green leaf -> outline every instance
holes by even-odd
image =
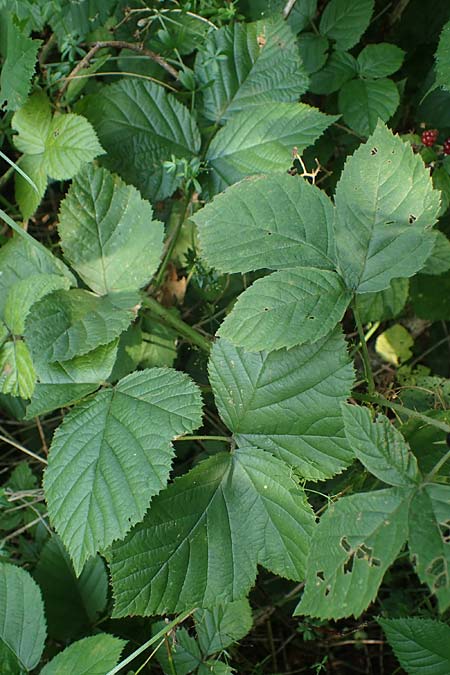
[[[217,334],[250,351],[271,350],[294,346],[308,342],[314,342],[330,333],[341,319],[351,299],[351,293],[345,289],[341,279],[335,272],[308,267],[278,271],[255,281],[252,286],[240,295],[232,311],[221,325]]]
[[[371,79],[363,80],[353,80],[344,84],[339,93],[339,109],[342,113],[344,120],[350,127],[363,136],[367,136],[373,132],[377,126],[378,120],[386,121],[390,119],[395,112],[400,102],[399,90],[392,80],[383,78],[376,80]]]
[[[396,317],[401,311],[405,305],[408,297],[409,289],[409,279],[393,279],[387,289],[372,293],[366,293],[358,295],[356,299],[359,314],[363,323],[378,321],[382,321]]]
[[[325,37],[312,32],[303,32],[298,39],[298,43],[301,57],[305,68],[308,74],[313,74],[322,68],[326,62],[328,57],[328,53],[329,42]]]
[[[24,104],[28,96],[37,58],[37,52],[43,41],[30,39],[26,33],[18,27],[9,13],[4,13],[1,18],[7,23],[4,37],[5,41],[1,47],[4,59],[0,76],[0,107],[4,107],[6,102],[6,110],[16,110]]]
[[[336,190],[336,243],[339,268],[349,288],[353,288],[359,293],[374,292],[387,288],[393,278],[409,277],[415,274],[423,265],[434,245],[434,233],[429,231],[436,219],[439,209],[439,193],[433,190],[429,173],[419,156],[414,154],[410,146],[394,135],[380,122],[371,137],[347,160]]]
[[[76,573],[80,573],[85,561],[97,552],[106,549],[116,538],[123,538],[128,530],[144,516],[152,497],[166,486],[174,453],[170,441],[178,435],[191,431],[201,424],[201,399],[197,387],[183,374],[167,369],[152,369],[134,373],[121,380],[115,387],[100,391],[95,397],[76,407],[65,418],[53,437],[44,483],[50,517],[72,559]]]
[[[76,285],[75,279],[66,266],[47,249],[43,247],[33,245],[19,236],[15,236],[0,248],[0,317],[4,317],[4,310],[9,289],[20,280],[25,280],[31,276],[41,274],[61,275],[69,279],[72,285]]]
[[[446,320],[450,319],[450,271],[438,276],[432,276],[419,274],[411,280],[410,295],[414,311],[419,318],[431,321]]]
[[[65,256],[72,266],[91,289],[100,294],[137,289],[145,285],[157,269],[162,252],[164,231],[162,223],[153,219],[153,211],[150,203],[142,199],[138,191],[104,169],[90,165],[76,177],[61,205],[58,230]]]
[[[316,94],[330,94],[340,89],[346,82],[354,77],[357,73],[357,63],[355,58],[347,52],[333,51],[322,69],[312,75],[310,85],[310,90]]]
[[[269,173],[288,170],[292,161],[292,147],[297,147],[300,154],[309,146],[313,144],[337,117],[325,114],[303,103],[268,103],[262,106],[239,112],[215,135],[207,151],[206,158],[210,167],[210,174],[208,178],[208,188],[211,193],[217,193],[246,176],[259,173]]]
[[[0,350],[0,393],[9,394],[26,399],[31,397],[34,389],[36,379],[36,375],[30,353],[26,344],[20,340],[7,341]]]
[[[212,655],[229,647],[232,643],[240,640],[251,630],[253,622],[251,608],[247,598],[220,605],[217,605],[211,609],[200,609],[195,612],[194,616],[198,639],[201,650],[204,655]]]
[[[69,291],[61,290],[52,293],[33,305],[26,320],[25,332],[26,340],[37,364],[44,362],[66,361],[89,352],[97,347],[111,342],[125,330],[136,315],[140,299],[138,293],[130,291],[124,291],[99,297],[85,290],[73,289]]]
[[[110,563],[115,601],[114,616],[161,614],[180,611],[182,607],[212,607],[218,603],[237,600],[247,593],[255,581],[257,564],[287,578],[302,579],[306,555],[314,523],[314,516],[296,479],[287,465],[267,453],[251,448],[213,456],[176,480],[155,499],[144,521],[135,527],[125,540],[113,544]]]
[[[416,571],[421,581],[427,584],[438,599],[440,611],[445,612],[450,605],[450,572],[449,508],[450,498],[450,485],[430,484],[423,487],[414,497],[411,503],[409,517],[409,547]]]
[[[108,578],[103,560],[98,556],[88,561],[84,567],[81,575],[77,578],[69,557],[58,537],[54,536],[47,541],[42,550],[34,572],[34,576],[42,591],[48,625],[48,631],[51,637],[58,640],[65,640],[76,637],[84,630],[88,629],[99,618],[99,614],[104,611],[107,602]]]
[[[436,237],[433,249],[430,255],[427,259],[423,268],[420,270],[421,274],[436,275],[442,274],[450,269],[450,240],[441,232],[436,230]]]
[[[394,486],[414,486],[420,481],[420,475],[415,457],[411,452],[403,436],[384,415],[379,414],[373,422],[370,409],[359,406],[342,404],[342,410],[345,427],[345,433],[350,447],[360,461],[371,473],[384,482]]]
[[[189,631],[182,627],[177,629],[176,634],[176,639],[172,641],[169,636],[170,653],[172,658],[172,664],[170,661],[167,646],[164,642],[155,653],[156,657],[164,673],[171,673],[175,669],[176,675],[187,675],[195,671],[200,665],[202,661],[202,655],[197,640],[187,632]],[[159,621],[152,624],[152,634],[155,635],[166,627],[165,621]]]
[[[411,335],[406,328],[400,324],[395,324],[385,331],[378,335],[375,344],[375,350],[382,359],[396,366],[408,360],[412,355],[412,348],[414,345],[414,341]]]
[[[16,147],[27,155],[38,155],[47,175],[59,180],[72,178],[80,169],[83,164],[91,161],[102,152],[102,148],[92,127],[85,118],[74,114],[55,114],[52,119],[49,102],[43,91],[31,96],[23,107],[14,114],[12,121],[12,127],[19,133],[14,139]]]
[[[16,659],[21,668],[30,671],[38,665],[43,650],[46,637],[46,625],[43,604],[39,588],[28,572],[11,564],[0,563],[0,644],[6,652],[14,654],[12,664]]]
[[[313,537],[307,567],[305,593],[295,611],[296,615],[306,614],[324,619],[337,619],[352,615],[358,617],[376,597],[379,586],[387,569],[394,561],[406,541],[408,504],[411,490],[396,488],[389,489],[343,497],[331,505],[321,519]]]
[[[4,313],[4,320],[12,334],[19,335],[23,334],[25,327],[25,320],[33,304],[55,290],[64,289],[68,290],[70,287],[70,282],[68,278],[57,274],[35,274],[28,277],[17,282],[11,286],[7,295]]]
[[[382,43],[366,45],[359,54],[357,58],[357,63],[360,77],[377,79],[387,77],[398,71],[404,61],[405,52],[400,48],[394,44]]]
[[[391,646],[401,665],[409,675],[447,675],[450,671],[450,627],[444,623],[430,619],[411,617],[412,618],[389,619],[377,619],[383,629]]]
[[[312,480],[323,480],[341,471],[353,461],[354,455],[349,451],[344,432],[344,424],[340,404],[348,398],[354,378],[353,368],[349,360],[344,339],[340,330],[335,330],[333,334],[315,343],[276,352],[247,353],[224,340],[217,341],[213,348],[209,365],[209,375],[219,413],[226,424],[234,434],[238,444],[267,450],[298,470],[301,475]]]
[[[202,50],[198,52],[195,67],[195,72],[201,89],[201,113],[208,119],[216,123],[222,123],[238,112],[270,101],[297,101],[307,88],[308,79],[301,62],[294,34],[286,22],[279,16],[249,24],[237,23],[211,32]]]
[[[15,196],[24,220],[28,220],[35,212],[39,205],[46,191],[48,180],[42,155],[23,155],[18,163],[20,167],[34,183],[38,190],[36,191],[17,171],[15,174]]]
[[[193,219],[198,227],[202,252],[210,265],[222,272],[247,272],[263,268],[280,269],[298,266],[307,266],[335,269],[334,237],[333,233],[334,209],[331,201],[325,193],[302,178],[285,175],[272,174],[268,176],[259,176],[245,179],[219,195],[196,214]],[[280,210],[278,204],[284,204]]]
[[[126,641],[105,633],[101,633],[80,640],[72,644],[54,657],[41,671],[40,675],[103,675],[117,664]]]
[[[232,675],[235,671],[227,664],[222,661],[218,660],[208,660],[200,665],[198,671],[198,675]]]
[[[173,193],[179,184],[179,179],[164,172],[163,163],[174,155],[178,158],[190,158],[198,154],[200,147],[200,135],[195,121],[186,107],[179,103],[176,98],[154,83],[126,77],[119,82],[103,87],[96,93],[85,97],[78,108],[92,122],[107,153],[102,162],[107,168],[118,173],[127,183],[131,183],[137,187],[145,198],[156,199],[163,199]]]
[[[436,86],[443,87],[446,91],[450,91],[450,21],[448,21],[443,28],[440,37],[438,46],[435,57],[436,61]]]
[[[333,0],[329,1],[321,17],[319,27],[320,33],[335,41],[336,48],[342,50],[347,50],[353,47],[358,41],[369,25],[373,10],[374,4],[373,0]]]

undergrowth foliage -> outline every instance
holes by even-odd
[[[0,403],[6,415],[0,428],[8,474],[1,491],[0,658],[7,673],[89,673],[150,672],[154,650],[163,673],[234,673],[233,646],[251,630],[258,579],[284,578],[290,617],[304,628],[350,617],[374,616],[406,673],[450,673],[448,611],[450,607],[449,364],[423,360],[421,352],[448,354],[450,165],[446,135],[450,130],[450,12],[443,9],[429,41],[429,68],[405,95],[417,64],[396,44],[373,40],[378,23],[404,46],[416,3],[393,10],[388,3],[359,0],[219,3],[212,0],[127,4],[113,0],[0,2],[2,68],[0,78],[5,198],[0,256]],[[384,600],[401,564],[414,571],[422,600],[408,607]],[[132,643],[126,617],[162,617],[176,615],[172,622],[140,618]],[[417,101],[415,118],[404,101],[407,94]],[[312,673],[327,666],[311,662]]]

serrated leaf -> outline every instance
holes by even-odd
[[[53,536],[44,545],[34,572],[34,577],[40,586],[43,596],[48,627],[48,631],[51,637],[60,640],[65,640],[79,636],[82,631],[87,629],[99,618],[99,614],[104,611],[107,602],[108,580],[104,562],[98,555],[87,562],[78,578],[77,578],[69,557],[58,537]],[[66,608],[71,608],[69,613]]]
[[[427,584],[438,600],[440,611],[445,612],[450,605],[450,549],[449,530],[450,520],[449,515],[450,485],[430,484],[424,486],[414,497],[411,503],[409,517],[409,548],[416,571],[421,581]]]
[[[197,155],[200,149],[200,135],[195,121],[186,107],[179,103],[176,98],[154,83],[125,77],[119,82],[103,87],[93,95],[86,96],[78,108],[91,121],[107,154],[101,162],[109,169],[116,172],[127,182],[136,186],[145,198],[155,199],[163,199],[173,193],[179,184],[180,179],[165,173],[162,164],[174,155],[178,158],[189,158]]]
[[[373,0],[333,0],[329,1],[321,17],[319,27],[320,33],[335,41],[336,49],[345,50],[352,48],[358,41],[369,25],[373,10],[374,4]]]
[[[355,58],[349,53],[340,51],[333,51],[329,57],[324,67],[311,76],[310,89],[314,94],[330,94],[340,89],[346,82],[354,77],[357,73],[357,63]]]
[[[379,414],[373,422],[371,413],[368,409],[360,406],[342,404],[342,410],[345,427],[345,433],[350,447],[360,461],[371,473],[382,481],[394,486],[414,486],[420,481],[420,475],[415,457],[411,452],[403,436],[384,415]]]
[[[315,343],[276,352],[247,353],[224,340],[217,341],[213,348],[209,365],[209,376],[220,415],[241,445],[256,447],[270,452],[297,469],[302,476],[312,480],[323,480],[343,470],[354,459],[344,435],[344,425],[340,405],[350,394],[354,375],[341,331],[336,330],[333,334]]]
[[[327,60],[329,43],[327,38],[312,32],[302,32],[298,38],[298,42],[300,53],[305,69],[308,74],[313,74],[322,68],[325,64]]]
[[[4,394],[9,394],[26,399],[31,397],[35,386],[36,375],[31,356],[27,346],[23,341],[17,339],[4,343],[0,350],[0,392]]]
[[[55,115],[52,120],[47,138],[43,161],[48,175],[54,179],[65,180],[69,179],[76,175],[83,165],[89,162],[99,155],[103,154],[103,150],[91,125],[84,117],[70,113],[68,114]]]
[[[420,271],[421,274],[436,275],[442,274],[450,269],[450,242],[443,232],[436,231],[436,236],[434,246],[430,255],[427,259],[424,266]]]
[[[46,637],[46,625],[43,604],[39,588],[28,572],[11,564],[0,563],[0,643],[7,652],[11,652],[21,668],[27,671],[31,670],[37,666],[43,650]]]
[[[37,188],[37,192],[17,171],[15,174],[15,196],[24,220],[28,219],[34,214],[40,203],[46,191],[48,181],[42,155],[23,155],[20,159],[18,163],[20,167],[34,183]]]
[[[2,21],[6,19],[5,42],[2,46],[4,59],[0,76],[0,107],[4,107],[6,102],[6,110],[17,110],[25,103],[31,86],[31,80],[34,73],[37,56],[37,52],[42,41],[32,39],[22,30],[18,27],[9,13],[5,13],[2,17]]]
[[[28,277],[17,282],[11,286],[7,294],[6,302],[4,312],[4,319],[10,331],[15,335],[19,335],[23,334],[25,327],[25,320],[33,304],[55,290],[64,289],[68,290],[70,287],[70,282],[68,278],[60,275],[52,274],[35,274]]]
[[[17,282],[37,274],[52,274],[66,276],[72,285],[76,285],[75,279],[66,266],[47,249],[33,246],[22,238],[16,235],[0,248],[0,317],[4,316],[4,310],[9,289]]]
[[[80,640],[72,644],[56,655],[41,671],[40,675],[80,675],[80,664],[83,669],[84,673],[91,675],[103,675],[116,666],[126,642],[126,641],[105,633],[101,633]]]
[[[436,220],[439,209],[439,193],[433,190],[429,173],[419,156],[414,154],[409,144],[403,143],[399,137],[395,136],[380,122],[371,137],[347,160],[336,190],[336,245],[339,268],[348,286],[360,293],[380,291],[388,287],[392,279],[413,276],[423,265],[434,245],[434,233],[429,230]]]
[[[366,45],[359,54],[357,58],[357,63],[360,77],[367,78],[383,78],[393,74],[401,67],[405,54],[404,50],[393,44],[383,43]]]
[[[405,327],[397,323],[392,326],[378,335],[375,344],[375,352],[384,360],[396,366],[408,360],[412,355],[412,348],[414,345],[414,341],[411,335]]]
[[[295,611],[295,615],[305,614],[325,619],[336,619],[353,615],[357,618],[376,597],[379,586],[387,569],[394,561],[406,541],[408,504],[412,491],[398,488],[389,489],[343,497],[329,507],[321,519],[313,537],[307,567],[305,593]]]
[[[247,272],[258,269],[281,269],[303,265],[331,269],[335,269],[334,235],[333,231],[334,209],[331,201],[324,192],[303,179],[287,175],[272,174],[268,176],[257,176],[246,179],[229,188],[198,212],[193,219],[198,227],[202,252],[209,264],[222,272]],[[277,207],[283,203],[283,210]]]
[[[164,673],[170,673],[174,668],[177,675],[187,675],[197,670],[202,661],[202,655],[197,640],[187,632],[186,628],[180,627],[176,631],[176,638],[170,646],[170,654],[172,658],[172,665],[169,659],[169,655],[167,645],[163,643],[156,652],[155,656],[159,663]],[[152,624],[152,634],[156,635],[165,628],[166,624],[164,621],[159,621]]]
[[[216,653],[225,649],[233,643],[239,641],[250,631],[253,622],[251,608],[247,598],[243,599],[221,605],[217,605],[211,609],[200,609],[195,612],[194,617],[198,639],[201,650],[204,655],[211,655]]]
[[[222,123],[238,112],[266,102],[275,101],[296,101],[306,90],[309,81],[303,68],[295,38],[290,28],[281,17],[274,17],[249,24],[237,23],[211,32],[202,50],[198,52],[195,67],[196,76],[202,89],[200,110],[206,118],[216,123]],[[220,60],[215,56],[220,53]]]
[[[116,538],[123,538],[128,530],[144,516],[151,498],[163,488],[168,480],[173,454],[170,441],[178,435],[191,431],[201,424],[201,398],[198,390],[186,375],[167,369],[150,369],[132,374],[123,379],[113,388],[100,391],[95,397],[74,408],[55,433],[50,451],[44,484],[50,517],[72,559],[76,573],[80,573],[85,561],[98,551],[106,549]]]
[[[391,646],[401,665],[409,675],[447,675],[450,671],[450,627],[438,621],[417,617],[395,619],[377,619],[386,635]]]
[[[399,105],[400,99],[398,88],[392,80],[385,78],[376,80],[370,79],[361,80],[356,79],[344,84],[339,93],[339,109],[342,113],[344,120],[350,127],[363,136],[367,136],[375,130],[379,119],[386,121],[390,119]]]
[[[222,661],[218,660],[208,660],[200,665],[198,671],[198,675],[232,675],[235,671],[227,664]]]
[[[138,191],[104,169],[90,165],[76,177],[60,207],[60,222],[58,228],[65,257],[90,288],[98,294],[137,289],[146,284],[158,267],[162,252],[164,231],[162,223],[153,219],[153,210],[149,202],[142,199]]]
[[[212,195],[247,176],[254,174],[287,171],[292,161],[292,150],[295,145],[300,153],[306,148],[314,143],[337,117],[325,114],[312,107],[302,103],[273,103],[269,102],[261,106],[239,112],[215,135],[207,151],[206,158],[210,168],[208,179],[208,188]]]
[[[30,97],[26,104],[21,107],[13,116],[12,121],[12,128],[19,133],[14,138],[14,143],[18,150],[28,155],[39,155],[44,153],[46,147],[45,142],[48,136],[51,124],[51,111],[50,102],[46,94],[41,89]]]
[[[365,323],[376,321],[382,321],[396,317],[401,311],[405,305],[408,297],[409,289],[409,279],[393,279],[387,289],[373,293],[366,293],[358,295],[356,299],[358,311],[362,322]]]
[[[124,291],[103,296],[97,296],[85,290],[73,289],[69,291],[61,290],[52,293],[33,305],[26,319],[25,334],[26,340],[39,368],[39,363],[71,360],[76,356],[80,356],[102,345],[108,344],[122,333],[136,316],[140,300],[138,292]]]
[[[115,602],[114,615],[140,614],[144,615],[177,612],[183,607],[212,607],[218,603],[236,600],[246,594],[254,583],[258,563],[275,573],[293,579],[302,578],[307,550],[314,523],[314,517],[302,491],[287,465],[265,452],[252,448],[213,456],[176,480],[155,499],[144,521],[135,527],[125,540],[113,544],[110,561]]]
[[[279,271],[255,281],[252,286],[240,295],[232,311],[221,325],[217,334],[250,351],[273,350],[285,347],[289,348],[307,342],[314,342],[330,333],[342,317],[351,299],[351,293],[346,290],[340,277],[335,272],[308,267]]]
[[[436,86],[443,87],[446,91],[450,91],[450,21],[448,21],[443,28],[440,37],[438,46],[435,57],[436,63]]]

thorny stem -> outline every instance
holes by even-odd
[[[160,318],[168,325],[175,329],[178,333],[186,338],[190,342],[194,344],[207,353],[209,353],[211,348],[211,342],[185,322],[177,317],[153,298],[149,296],[145,296],[142,301],[142,305],[152,313]]]
[[[369,394],[375,394],[375,385],[372,370],[371,368],[369,355],[366,341],[362,324],[355,299],[352,304],[353,312],[361,346],[361,355],[363,360],[364,370],[368,386],[368,390]]]
[[[450,425],[416,411],[392,402],[378,394],[371,395],[355,393],[352,393],[352,398],[359,401],[367,402],[377,404],[381,406],[386,407],[406,416],[417,419],[428,425],[433,426],[448,434],[450,433]]]

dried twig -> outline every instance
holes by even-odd
[[[287,0],[286,4],[284,7],[283,12],[282,14],[284,19],[287,19],[294,6],[296,2],[296,0]]]

